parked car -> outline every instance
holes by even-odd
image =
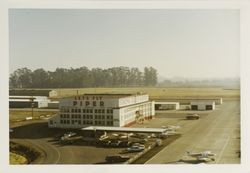
[[[72,132],[68,132],[63,135],[65,137],[71,137],[76,136],[76,133]]]
[[[112,142],[111,140],[110,146],[113,147],[119,147],[121,142],[122,141],[117,140],[113,140]]]
[[[126,151],[132,152],[136,152],[143,151],[145,148],[145,146],[141,144],[137,144],[135,145],[135,144],[130,147],[126,149],[128,150]]]
[[[132,145],[132,142],[128,141],[121,141],[119,145],[121,147],[128,147]]]
[[[106,162],[111,163],[118,163],[127,161],[130,157],[129,156],[115,155],[113,156],[108,156],[105,158]]]
[[[106,147],[110,147],[111,141],[109,140],[103,140],[101,143],[102,146]]]
[[[196,120],[200,118],[201,117],[197,114],[188,114],[186,117],[186,119],[190,120],[195,119],[196,119]]]

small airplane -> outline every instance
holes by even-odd
[[[162,128],[167,130],[168,131],[174,131],[180,128],[180,126],[168,125],[166,126],[162,126]]]
[[[214,155],[215,157],[216,155],[217,154],[210,152],[212,151],[205,151],[197,153],[194,153],[187,151],[188,156],[194,157],[195,158],[199,161],[207,162],[210,161],[215,161]]]

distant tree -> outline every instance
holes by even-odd
[[[144,70],[144,85],[147,86],[155,86],[157,83],[157,79],[158,81],[157,76],[157,70],[152,67],[145,67]]]
[[[40,69],[34,70],[32,74],[31,73],[32,87],[35,88],[46,88],[50,86],[50,82],[49,73],[43,69],[41,67]]]
[[[10,86],[20,88],[28,88],[32,86],[32,71],[30,69],[26,68],[20,68],[22,69],[18,69],[12,73],[9,80],[10,84]]]
[[[157,83],[157,72],[155,68],[149,67],[144,67],[144,73],[137,68],[131,68],[122,66],[118,67],[114,67],[106,69],[96,68],[89,69],[84,66],[79,68],[68,68],[70,69],[62,68],[58,68],[54,71],[46,71],[42,68],[34,70],[33,72],[27,68],[18,69],[10,75],[9,79],[9,83],[10,87],[25,88],[65,88],[88,87],[115,87],[138,86],[155,86]]]

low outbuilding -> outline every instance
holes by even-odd
[[[215,101],[191,101],[191,110],[214,110],[215,108]]]
[[[180,103],[178,102],[157,102],[159,101],[155,102],[155,110],[176,110],[180,109]]]

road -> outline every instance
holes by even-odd
[[[164,123],[169,122],[173,124],[179,125],[182,127],[180,131],[182,137],[172,143],[146,162],[146,164],[172,164],[180,162],[181,158],[183,163],[194,163],[194,160],[186,156],[186,151],[190,151],[197,152],[207,150],[209,150],[217,154],[215,158],[215,163],[225,163],[229,164],[240,163],[237,152],[240,148],[240,105],[238,101],[228,101],[221,105],[217,106],[217,109],[204,116],[202,114],[201,119],[197,120],[180,120],[180,118],[176,118],[165,116],[165,118],[160,119],[166,119]],[[164,115],[159,116],[164,117]],[[164,121],[161,121],[162,124]]]

